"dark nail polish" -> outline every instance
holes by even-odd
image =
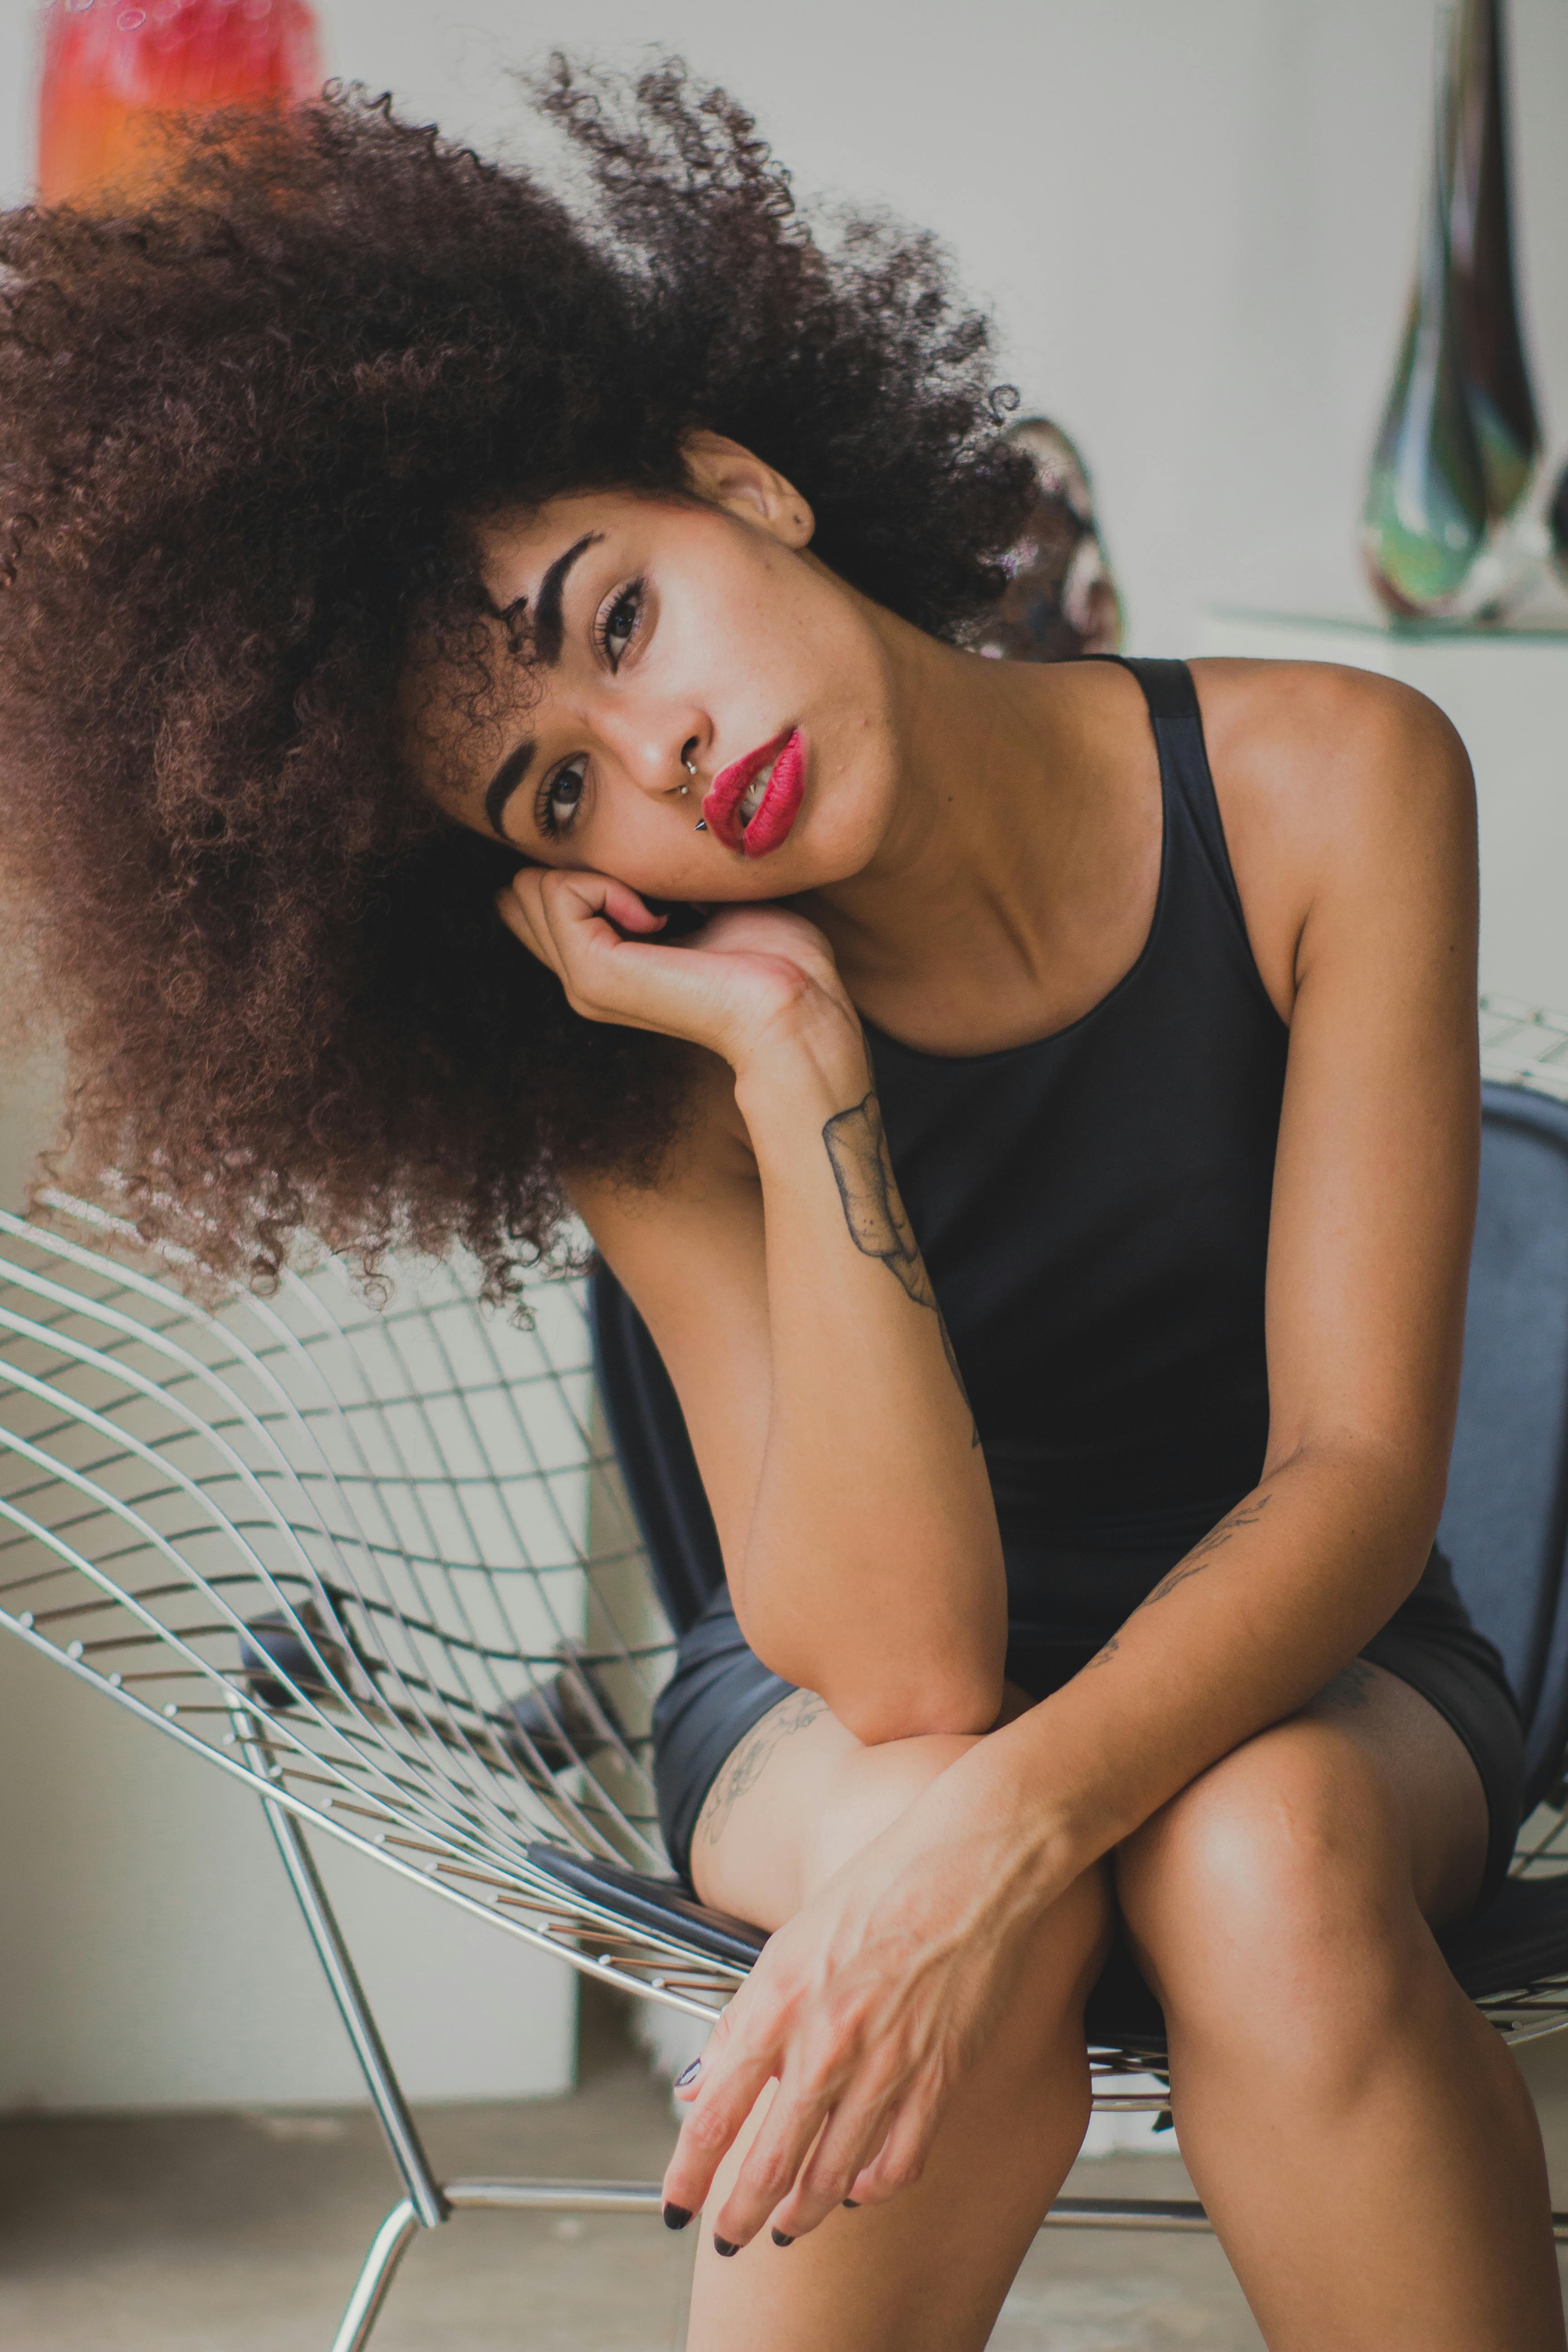
[[[721,2256],[732,2257],[740,2251],[738,2242],[730,2242],[715,2233],[713,2240],[714,2248]]]
[[[795,2242],[792,2236],[787,2235],[775,2228],[771,2232],[773,2243],[781,2248],[792,2245]]]
[[[666,2202],[663,2208],[663,2218],[666,2228],[674,2231],[679,2231],[687,2227],[692,2219],[692,2211],[671,2202]]]
[[[846,2199],[842,2201],[846,2210],[860,2210],[858,2201],[851,2199]]]
[[[692,2083],[700,2072],[702,2062],[700,2058],[690,2063],[676,2079],[675,2088],[681,2089]]]

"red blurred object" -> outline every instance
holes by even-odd
[[[316,20],[308,0],[149,0],[144,7],[118,0],[46,0],[38,152],[38,190],[42,202],[55,203],[108,187],[132,194],[155,178],[154,148],[146,136],[153,117],[172,113],[200,113],[232,105],[283,105],[318,94],[321,80]]]

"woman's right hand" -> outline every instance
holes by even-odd
[[[525,947],[561,979],[572,1008],[585,1018],[654,1031],[708,1047],[741,1072],[773,1039],[826,1025],[830,1034],[858,1035],[858,1022],[824,935],[807,919],[770,903],[720,906],[699,930],[677,943],[658,940],[667,918],[652,914],[635,891],[611,877],[590,871],[524,866],[496,901],[501,919]]]

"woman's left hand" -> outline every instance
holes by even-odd
[[[918,2179],[952,2093],[1006,2006],[1042,1913],[1073,1874],[1053,1887],[1036,1852],[1024,1865],[997,1828],[982,1829],[939,1780],[893,1826],[856,1855],[775,1934],[714,2029],[694,2084],[680,2095],[691,2103],[664,2181],[667,2204],[689,2214],[703,2207],[719,2168],[770,2079],[779,2087],[713,2227],[721,2241],[742,2246],[768,2223],[790,2240],[810,2231],[843,2202],[882,2202]]]

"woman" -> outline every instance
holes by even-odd
[[[1432,1935],[1489,1898],[1509,1857],[1521,1788],[1518,1717],[1433,1546],[1454,1411],[1476,1157],[1473,814],[1463,749],[1429,705],[1366,676],[1284,666],[986,663],[961,643],[997,594],[1030,477],[997,433],[982,327],[954,312],[930,248],[861,224],[828,256],[799,226],[743,116],[664,72],[620,115],[562,70],[544,103],[594,167],[595,215],[349,100],[190,147],[138,217],[12,216],[0,405],[11,552],[0,617],[9,846],[41,914],[32,967],[75,1045],[74,1149],[160,1232],[265,1276],[301,1226],[360,1254],[467,1240],[503,1295],[570,1201],[646,1317],[678,1387],[724,1549],[730,1590],[687,1638],[657,1727],[667,1835],[702,1897],[777,1932],[694,2070],[667,2189],[672,2227],[706,2209],[690,2340],[700,2347],[979,2347],[1080,2140],[1089,2105],[1082,2007],[1117,1935],[1164,2006],[1182,2148],[1271,2347],[1547,2347],[1563,2344],[1539,2136],[1512,2061],[1448,1977]]]

